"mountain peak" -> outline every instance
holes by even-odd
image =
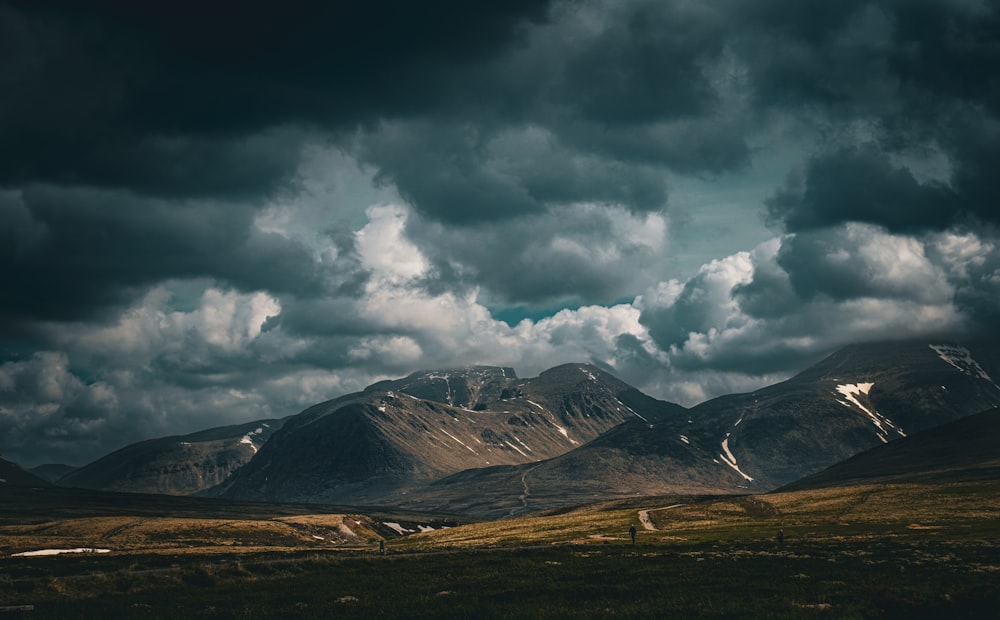
[[[491,403],[504,397],[505,390],[518,380],[517,375],[513,368],[496,366],[470,366],[464,367],[418,371],[402,379],[381,381],[366,388],[364,392],[387,391],[398,391],[418,398],[465,409],[483,409]]]

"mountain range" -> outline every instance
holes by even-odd
[[[598,500],[643,495],[763,492],[801,480],[880,446],[910,446],[921,431],[949,424],[1000,405],[1000,356],[995,342],[953,344],[909,341],[850,345],[788,380],[748,393],[722,396],[690,408],[652,398],[595,366],[567,363],[525,380],[510,368],[486,366],[420,372],[310,407],[297,415],[133,444],[62,477],[57,484],[109,490],[204,495],[235,499],[393,506],[495,517]]]

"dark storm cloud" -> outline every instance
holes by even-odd
[[[956,199],[953,191],[940,182],[920,183],[907,168],[894,166],[886,154],[871,148],[850,148],[822,155],[811,160],[803,173],[792,173],[784,188],[767,201],[769,216],[782,222],[790,232],[817,229],[847,221],[865,222],[881,225],[894,232],[909,233],[929,229],[943,229],[954,223]]]
[[[643,310],[640,320],[647,328],[652,339],[663,350],[681,346],[693,335],[710,331],[726,324],[732,313],[730,293],[732,286],[742,278],[738,272],[742,270],[733,265],[716,264],[710,267],[704,267],[693,277],[683,284],[669,303],[651,305]]]
[[[586,202],[616,203],[636,211],[657,211],[666,208],[668,171],[695,173],[728,173],[747,165],[750,154],[742,119],[726,110],[711,71],[724,51],[723,21],[712,7],[654,2],[602,5],[563,3],[553,8],[552,23],[532,30],[517,47],[461,77],[451,88],[454,101],[418,122],[390,123],[372,128],[359,136],[359,155],[379,169],[381,179],[393,183],[418,211],[442,221],[463,224],[543,213],[552,206]]]
[[[973,232],[965,231],[947,236],[945,241],[931,248],[928,254],[933,260],[952,265],[951,277],[955,284],[954,303],[969,320],[971,332],[995,338],[1000,320],[1000,231],[995,227],[979,227]],[[957,247],[961,249],[961,242],[967,239],[977,240],[965,250],[955,253],[954,242],[958,241]]]
[[[325,3],[293,0],[279,4],[246,2],[236,7],[191,2],[169,3],[15,3],[0,9],[0,85],[18,97],[5,97],[0,110],[0,138],[6,146],[0,159],[0,183],[59,182],[121,186],[144,192],[228,197],[271,189],[286,181],[295,164],[286,153],[246,153],[240,141],[268,129],[295,123],[350,128],[363,121],[427,107],[439,99],[440,83],[453,69],[481,59],[506,45],[520,22],[543,17],[546,3],[527,0],[480,7],[462,2],[411,3],[405,2]]]
[[[835,301],[867,298],[933,301],[944,293],[944,278],[936,273],[925,257],[922,244],[898,239],[881,238],[875,231],[863,229],[843,231],[825,230],[810,234],[795,235],[784,239],[775,261],[788,275],[790,285],[800,299],[809,300],[822,296]]]
[[[995,78],[1000,56],[995,37],[1000,25],[1000,9],[992,2],[902,1],[828,3],[822,7],[802,4],[788,10],[775,10],[779,3],[756,3],[745,8],[749,29],[736,37],[734,47],[745,61],[755,102],[763,110],[792,110],[819,126],[834,147],[818,154],[768,202],[769,214],[794,232],[850,221],[870,222],[901,233],[943,229],[971,218],[997,223],[996,201],[999,195],[991,173],[1000,163],[1000,82]],[[934,152],[946,162],[933,179],[918,179],[912,158],[922,152]]]
[[[506,220],[457,230],[433,221],[414,219],[408,223],[408,235],[417,242],[432,265],[426,285],[444,290],[457,286],[467,289],[482,288],[489,303],[503,306],[524,305],[539,307],[588,302],[612,303],[628,296],[647,269],[655,269],[655,264],[643,265],[656,259],[663,229],[644,241],[641,231],[657,230],[656,214],[631,215],[622,209],[577,206],[554,209],[542,216]]]
[[[251,227],[253,213],[237,205],[211,201],[169,201],[141,198],[125,192],[73,189],[39,186],[0,195],[0,256],[5,267],[0,273],[0,285],[6,293],[0,313],[6,319],[74,319],[92,315],[103,307],[129,302],[150,284],[170,278],[215,278],[246,290],[264,289],[281,292],[318,292],[321,286],[314,259],[305,249],[283,237],[258,231]]]
[[[750,282],[734,285],[732,292],[733,298],[737,301],[741,310],[749,316],[758,319],[777,319],[794,314],[802,306],[802,301],[793,287],[788,274],[777,262],[766,261],[755,264],[753,277]]]
[[[553,206],[585,202],[624,204],[637,210],[654,211],[664,207],[667,199],[666,179],[662,169],[638,163],[606,158],[585,149],[567,148],[559,144],[557,137],[543,129],[512,129],[486,135],[475,124],[450,125],[444,122],[385,125],[363,140],[361,155],[381,171],[376,179],[393,183],[407,200],[425,214],[442,221],[464,224],[505,219],[527,214],[541,214]]]
[[[352,132],[356,126],[394,115],[427,113],[452,96],[446,87],[456,74],[509,46],[524,22],[544,18],[546,3],[527,0],[480,7],[461,2],[422,4],[407,2],[326,3],[320,2],[244,3],[234,8],[190,2],[169,4],[17,2],[0,5],[0,90],[17,95],[0,97],[0,187],[7,187],[0,210],[4,285],[8,294],[1,313],[8,318],[76,319],[133,301],[150,285],[166,278],[207,277],[243,289],[318,295],[320,281],[308,253],[291,241],[255,230],[254,217],[267,200],[295,196],[304,143],[310,131]],[[485,177],[466,179],[460,168],[439,191],[459,195],[472,211],[495,193]],[[322,281],[336,291],[358,286],[357,276]],[[424,148],[415,143],[409,154]]]
[[[717,103],[716,93],[709,81],[703,66],[721,51],[720,22],[712,7],[685,3],[639,2],[626,5],[611,5],[604,18],[606,27],[596,36],[584,42],[577,51],[571,49],[561,76],[551,95],[554,102],[577,110],[584,119],[612,125],[645,125],[656,122],[701,116]]]

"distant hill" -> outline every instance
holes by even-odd
[[[193,494],[219,484],[250,460],[271,435],[282,425],[283,421],[271,419],[214,428],[186,435],[152,439],[129,445],[83,467],[74,470],[57,480],[58,485],[111,491],[181,495]]]
[[[10,461],[0,458],[0,492],[5,486],[14,487],[45,487],[50,486],[48,482],[37,476],[24,470],[18,465]]]
[[[27,470],[37,476],[49,482],[53,483],[64,476],[77,469],[77,467],[63,464],[45,464],[30,468]]]
[[[783,487],[780,491],[788,491],[871,482],[934,482],[1000,478],[1000,408],[993,409],[952,422],[864,452],[824,470]]]

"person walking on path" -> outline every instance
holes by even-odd
[[[634,524],[630,526],[629,533],[631,540],[632,544],[635,545],[636,541],[636,537],[637,531],[635,526]]]

